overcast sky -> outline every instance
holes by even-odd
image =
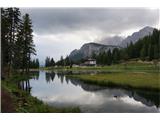
[[[95,42],[101,40],[101,38],[115,36],[113,35],[118,35],[124,37],[130,35],[134,32],[139,30],[146,26],[149,26],[158,28],[159,17],[159,13],[158,9],[136,8],[79,8],[21,8],[22,14],[29,13],[33,23],[34,36],[34,40],[36,47],[37,53],[37,57],[41,60],[39,61],[44,61],[45,57],[49,56],[53,57],[56,61],[59,60],[61,55],[65,56],[69,54],[73,49],[78,49],[85,43],[91,42]]]

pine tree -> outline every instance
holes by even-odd
[[[24,47],[24,42],[23,29],[23,25],[21,24],[19,29],[17,33],[17,39],[15,43],[16,48],[15,46],[15,52],[16,54],[14,58],[14,68],[19,69],[23,68],[23,53],[24,49],[23,51]]]
[[[144,43],[143,47],[140,52],[140,56],[141,60],[145,60],[146,55],[147,57],[146,45]]]
[[[45,62],[45,67],[49,67],[50,65],[50,58],[48,57],[46,57]]]
[[[118,48],[114,48],[116,49],[113,49],[112,55],[113,63],[118,63],[119,59],[120,61],[120,56]]]
[[[35,64],[36,66],[34,67],[39,68],[39,61],[40,60],[36,59]]]
[[[156,45],[154,45],[154,59],[158,59],[160,54],[158,50],[158,46]]]
[[[66,66],[69,66],[70,64],[70,60],[68,56],[65,58],[65,62]]]
[[[51,66],[55,66],[55,62],[53,58],[51,58],[50,65]]]
[[[2,46],[2,58],[3,62],[1,63],[4,63],[4,59],[7,67],[8,65],[9,70],[8,70],[9,72],[8,73],[10,74],[13,68],[14,60],[15,55],[16,55],[15,48],[15,46],[16,48],[15,43],[17,39],[17,32],[19,28],[20,20],[21,22],[20,17],[20,13],[19,8],[9,8],[3,9],[2,7],[2,11],[1,14],[2,12],[1,18],[2,16],[2,39],[3,43],[2,44],[3,48]]]
[[[63,66],[64,66],[64,61],[63,56],[61,56],[60,61],[60,65]]]
[[[4,76],[4,75],[6,71],[5,72],[5,67],[8,65],[9,61],[9,54],[8,49],[9,45],[8,43],[9,35],[8,37],[9,29],[9,24],[6,11],[5,9],[1,8],[1,64],[2,72],[2,76]]]
[[[1,8],[1,14],[2,22],[1,20],[2,26],[2,32],[1,36],[2,40],[2,71],[6,71],[3,69],[6,68],[8,69],[8,75],[11,75],[12,70],[20,69],[22,68],[23,70],[26,69],[26,71],[29,71],[30,64],[31,58],[31,54],[35,54],[35,51],[33,42],[33,38],[32,31],[33,33],[31,20],[28,14],[26,14],[23,18],[23,20],[20,19],[20,15],[21,15],[19,8],[7,8],[5,9]]]
[[[22,20],[23,25],[23,29],[24,33],[23,31],[24,43],[23,58],[23,68],[25,68],[25,71],[28,72],[29,72],[30,61],[32,53],[34,55],[36,55],[35,46],[33,42],[33,37],[32,33],[33,33],[32,27],[32,23],[31,20],[29,16],[29,14],[25,14],[23,17],[23,22]]]
[[[106,52],[102,52],[102,56],[101,60],[102,58],[102,63],[100,64],[106,65],[107,63],[107,56]]]
[[[154,57],[154,49],[152,44],[150,44],[148,50],[148,54],[149,60],[152,60]]]
[[[112,63],[112,59],[111,50],[109,49],[107,53],[107,65],[111,65]]]

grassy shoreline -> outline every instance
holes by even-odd
[[[43,67],[39,69],[42,70],[46,70],[61,71],[83,71],[88,70],[86,71],[94,70],[107,71],[111,71],[124,72],[128,71],[133,72],[159,72],[160,70],[160,63],[154,64],[153,60],[152,62],[133,61],[129,61],[127,62],[116,64],[109,66],[82,66],[74,67],[70,68],[69,66],[65,66],[49,67]]]
[[[61,67],[55,68],[48,68],[49,70],[66,71],[83,71],[83,73],[79,75],[67,75],[68,77],[73,78],[79,79],[84,81],[88,83],[96,84],[104,86],[116,86],[132,88],[141,89],[147,90],[160,91],[160,63],[154,64],[153,60],[152,62],[133,61],[128,61],[128,62],[117,64],[109,66],[105,66],[87,67],[89,66],[83,67],[76,67],[70,68],[64,67],[66,68]],[[84,71],[88,72],[89,71],[100,71],[99,74],[95,74],[91,75],[89,74],[85,74]]]
[[[90,74],[73,75],[67,75],[67,77],[72,78],[78,79],[83,81],[87,83],[98,84],[96,85],[107,86],[115,86],[131,88],[141,89],[157,91],[160,91],[160,77],[158,73],[154,73],[136,72],[112,72],[114,73],[102,74],[96,74],[88,75]]]
[[[75,67],[69,68],[69,66],[65,67],[59,67],[55,68],[53,67],[47,68],[33,69],[30,71],[45,70],[62,72],[66,73],[63,71],[71,72],[69,71],[77,72],[81,71],[81,74],[66,75],[66,77],[77,79],[81,80],[87,83],[100,85],[103,86],[116,87],[131,88],[155,91],[160,91],[160,73],[159,64],[155,66],[153,63],[140,63],[133,61],[131,61],[131,62],[108,66],[85,67]],[[7,94],[7,98],[13,98],[8,102],[12,101],[13,102],[11,106],[15,108],[13,112],[59,112],[57,113],[66,112],[80,112],[80,110],[78,107],[72,108],[57,108],[49,106],[41,101],[35,97],[32,96],[25,91],[21,90],[17,87],[17,82],[28,79],[27,75],[23,76],[22,76],[16,75],[18,76],[12,76],[12,78],[4,80],[1,81],[2,91],[6,91],[3,93]],[[97,74],[93,74],[87,73],[93,71],[101,71]],[[6,101],[4,101],[2,96],[2,101],[5,105]],[[3,113],[3,108],[2,111]]]
[[[1,98],[2,100],[2,105],[1,112],[11,112],[28,113],[70,113],[68,112],[75,113],[80,112],[80,109],[77,107],[58,108],[50,106],[44,103],[40,100],[35,97],[32,96],[27,92],[20,89],[18,89],[17,85],[12,81],[4,80],[2,82],[1,80],[2,92],[1,90],[2,94]],[[9,107],[7,111],[7,109],[8,105]]]

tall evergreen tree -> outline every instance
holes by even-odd
[[[158,59],[160,54],[158,50],[158,45],[154,45],[154,57],[153,55],[154,59]]]
[[[46,57],[45,62],[45,67],[49,67],[50,65],[50,58],[48,57]]]
[[[67,66],[71,64],[69,57],[67,56],[65,59],[65,65]]]
[[[120,56],[118,48],[114,48],[116,49],[113,49],[112,55],[113,63],[118,63],[119,59],[120,61]]]
[[[5,70],[6,65],[7,66],[9,62],[9,54],[8,49],[9,45],[8,43],[9,35],[8,37],[9,29],[9,22],[7,16],[8,16],[5,9],[1,8],[1,64],[2,72],[2,76],[5,76],[3,75],[6,71]]]
[[[40,64],[39,65],[39,61],[40,60],[36,59],[35,64],[36,64],[36,68],[39,68]]]
[[[9,69],[9,72],[10,74],[13,67],[13,61],[16,53],[15,50],[15,43],[17,39],[17,32],[19,28],[20,20],[21,22],[20,17],[20,13],[19,8],[9,8],[3,9],[2,7],[1,11],[2,9],[2,16],[1,14],[2,20],[2,42],[3,40],[2,46],[3,46],[2,49],[2,56],[3,60],[2,64],[3,62],[4,64],[4,60],[7,60],[7,61],[5,61],[5,63],[7,62],[7,65]],[[4,47],[3,45],[4,43],[5,45]],[[5,57],[3,55],[6,54]]]
[[[23,18],[23,20],[20,19],[20,15],[21,15],[19,8],[5,8],[7,9],[1,8],[1,15],[2,31],[1,29],[2,46],[1,51],[2,49],[2,63],[1,61],[2,67],[2,72],[6,71],[3,69],[6,68],[9,74],[13,71],[11,70],[20,69],[24,69],[27,71],[29,71],[30,63],[32,54],[35,54],[35,51],[33,42],[33,38],[32,31],[33,33],[31,20],[28,14],[26,14]]]
[[[143,47],[140,52],[140,56],[141,60],[145,60],[146,55],[147,57],[146,45],[144,43]]]
[[[149,60],[152,60],[154,57],[154,48],[152,44],[150,44],[148,50],[148,54]]]
[[[107,53],[107,65],[111,65],[112,63],[112,56],[110,48]]]
[[[23,17],[23,22],[22,20],[23,25],[23,29],[24,43],[23,58],[23,67],[24,67],[26,72],[29,72],[30,61],[32,53],[34,55],[36,55],[35,46],[33,42],[33,37],[32,33],[33,33],[32,27],[32,23],[30,18],[29,15],[30,14],[25,14]]]
[[[53,58],[51,58],[50,62],[50,66],[55,66],[55,62]]]
[[[64,66],[64,61],[63,56],[61,56],[60,61],[60,65],[63,66]]]

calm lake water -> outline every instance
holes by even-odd
[[[111,88],[96,86],[98,85],[87,84],[79,80],[67,78],[64,74],[60,73],[43,71],[38,71],[40,72],[33,72],[32,74],[33,78],[29,80],[29,81],[31,88],[31,94],[39,99],[52,106],[52,105],[60,108],[63,107],[79,107],[82,113],[83,112],[160,112],[160,111],[159,102],[160,104],[159,97],[160,97],[159,93],[146,91],[134,90],[128,90],[120,88]]]

